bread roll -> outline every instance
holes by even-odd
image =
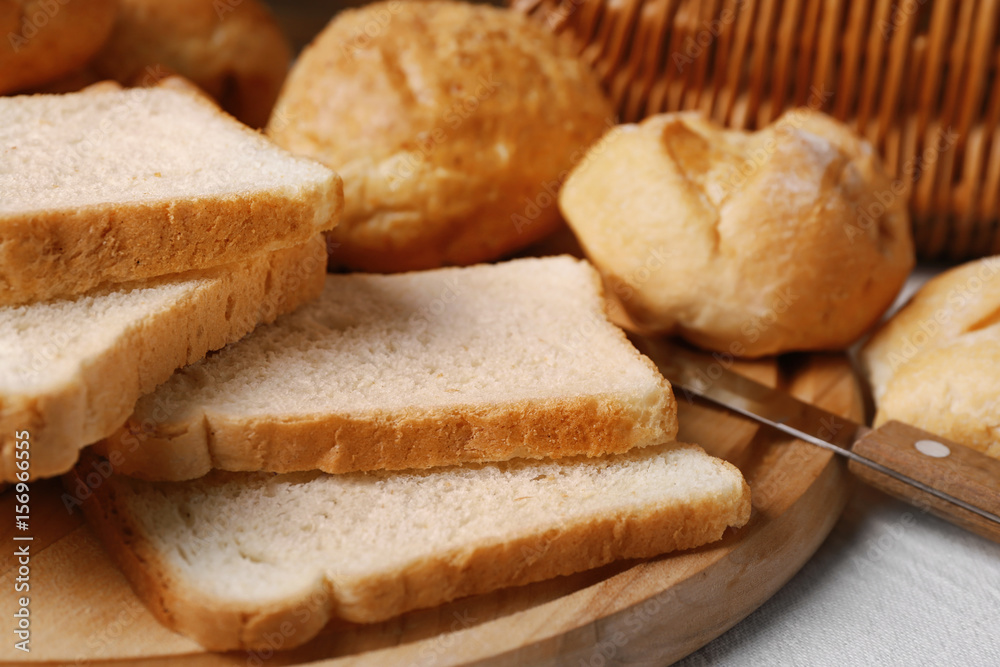
[[[289,76],[267,130],[280,146],[335,166],[345,179],[346,209],[338,233],[330,235],[333,263],[369,271],[400,271],[491,260],[538,240],[558,227],[560,220],[555,198],[561,179],[605,128],[613,112],[592,74],[549,33],[513,11],[455,2],[382,2],[339,14],[301,56]]]
[[[14,92],[45,85],[80,69],[100,49],[110,32],[118,9],[116,0],[91,0],[71,2],[64,0],[0,0],[0,73],[0,94]]]
[[[878,409],[875,421],[877,425],[893,419],[909,423],[1000,459],[1000,292],[1000,255],[968,263],[940,275],[928,282],[902,310],[880,328],[862,350],[861,358],[871,383]]]
[[[120,14],[109,39],[90,67],[101,78],[110,78],[127,85],[151,85],[164,76],[175,73],[188,78],[216,99],[225,110],[252,127],[264,127],[290,64],[290,50],[285,37],[269,11],[258,0],[177,0],[170,2],[159,0],[120,0]]]
[[[871,327],[893,300],[913,266],[914,254],[905,201],[883,170],[872,147],[837,122],[817,112],[796,109],[757,133],[725,130],[692,113],[665,114],[616,128],[600,140],[571,174],[560,193],[560,207],[585,249],[629,314],[641,326],[658,332],[679,334],[699,346],[737,356],[756,357],[793,350],[841,349]]]

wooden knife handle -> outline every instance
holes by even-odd
[[[854,453],[1000,518],[1000,461],[967,447],[902,423],[890,421],[861,438],[851,449]],[[859,478],[884,491],[994,541],[1000,542],[1000,524],[861,463],[851,460],[848,468]]]

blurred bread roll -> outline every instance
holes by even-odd
[[[99,50],[111,31],[118,9],[118,0],[88,0],[69,2],[65,0],[0,0],[0,67],[0,94],[16,92],[43,86],[66,76],[83,67]]]
[[[89,67],[100,78],[110,78],[126,85],[152,85],[167,75],[178,74],[193,82],[218,101],[226,111],[251,127],[264,127],[290,65],[290,49],[280,28],[267,8],[257,0],[118,0],[120,11],[108,41]]]
[[[788,112],[773,124],[754,133],[724,129],[693,113],[663,114],[613,129],[572,172],[560,194],[560,207],[588,256],[604,275],[612,291],[638,326],[658,332],[676,333],[699,346],[737,356],[756,357],[794,350],[844,349],[872,326],[890,305],[915,263],[905,198],[897,196],[872,147],[830,117],[803,109]]]
[[[302,54],[290,74],[268,126],[270,137],[286,148],[334,167],[345,179],[345,210],[338,229],[329,235],[332,264],[356,269],[387,272],[467,264],[494,259],[546,236],[562,223],[555,200],[561,179],[605,129],[613,113],[594,76],[550,33],[511,10],[457,2],[393,2],[380,2],[340,13]]]
[[[876,426],[892,419],[905,422],[1000,458],[1000,284],[1000,255],[967,263],[937,276],[926,283],[907,305],[879,328],[861,351],[861,360],[870,381],[877,407]]]

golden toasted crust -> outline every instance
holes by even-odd
[[[861,351],[861,359],[871,383],[878,410],[875,422],[878,426],[889,420],[902,421],[1000,458],[1000,337],[1000,255],[968,263],[939,275],[924,285],[911,301],[879,329]]]
[[[114,0],[95,0],[63,2],[33,0],[0,0],[0,72],[0,94],[14,92],[43,85],[70,74],[82,67],[100,48],[109,34],[118,11],[118,2]]]
[[[344,178],[347,203],[339,229],[330,235],[333,263],[367,271],[399,271],[491,260],[551,233],[561,221],[553,198],[565,173],[605,128],[613,113],[592,74],[550,34],[513,11],[453,2],[383,2],[339,14],[294,64],[267,130],[279,145],[333,166]]]
[[[818,113],[800,110],[787,113],[773,125],[753,134],[723,129],[694,114],[665,114],[611,130],[572,173],[560,194],[560,206],[586,251],[634,320],[648,329],[677,333],[700,346],[740,356],[759,356],[791,350],[841,349],[856,339],[888,308],[913,265],[913,250],[904,198],[896,195],[871,146],[851,134],[844,126]]]
[[[162,553],[150,544],[128,509],[134,481],[117,473],[106,476],[95,470],[118,471],[105,460],[86,452],[77,466],[63,479],[68,492],[81,502],[88,521],[143,602],[163,624],[191,637],[210,650],[269,648],[268,637],[282,627],[287,649],[307,642],[333,617],[365,623],[382,621],[414,609],[432,607],[460,597],[479,594],[594,568],[619,559],[646,558],[719,540],[728,526],[743,526],[751,514],[750,490],[744,480],[739,499],[712,499],[682,507],[668,506],[638,508],[626,516],[610,515],[560,526],[559,532],[531,535],[501,544],[478,545],[460,554],[444,553],[403,570],[378,573],[364,587],[364,596],[341,599],[331,582],[319,581],[312,590],[253,610],[211,597],[174,576]],[[734,470],[733,464],[717,459],[717,465]]]
[[[280,28],[266,7],[256,0],[221,2],[217,0],[183,0],[168,2],[156,0],[120,0],[119,16],[107,41],[89,67],[100,77],[107,77],[129,85],[149,85],[166,74],[175,73],[190,79],[217,100],[225,110],[252,127],[264,127],[290,64],[290,49]]]
[[[325,247],[319,234],[305,244],[255,257],[247,261],[208,272],[195,272],[162,280],[213,276],[176,307],[137,323],[93,358],[82,360],[79,372],[56,392],[40,396],[0,396],[0,480],[12,481],[17,471],[14,458],[14,431],[29,430],[33,443],[30,472],[33,479],[63,474],[75,463],[79,449],[114,432],[127,419],[137,399],[168,378],[178,368],[203,358],[208,351],[218,349],[252,331],[257,324],[269,322],[320,294],[325,277]]]

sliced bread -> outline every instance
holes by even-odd
[[[302,244],[320,232],[333,228],[342,207],[342,181],[332,170],[312,161],[295,157],[219,110],[207,97],[189,92],[172,80],[156,88],[123,90],[111,85],[73,94],[0,97],[0,306],[85,293],[103,284],[127,282],[241,261],[256,254]]]
[[[83,296],[28,305],[0,307],[0,480],[11,481],[25,466],[32,479],[68,472],[82,447],[114,432],[129,416],[137,399],[171,376],[174,370],[244,336],[259,323],[271,321],[321,293],[327,259],[323,237],[317,233],[308,243],[254,257],[246,262],[102,290]],[[28,431],[31,443],[29,464],[15,458],[15,432]]]
[[[466,462],[605,454],[672,440],[676,434],[676,404],[668,382],[605,317],[599,277],[588,263],[567,256],[392,275],[329,275],[322,298],[203,361],[182,369],[154,392],[141,399],[125,427],[96,446],[126,474],[156,481],[198,478],[212,469],[283,472],[317,469],[333,473],[366,470],[422,468]]]
[[[213,650],[267,648],[275,633],[284,638],[283,648],[305,643],[333,617],[356,622],[374,622],[462,597],[593,568],[617,559],[649,557],[718,540],[728,526],[743,526],[750,516],[750,491],[738,469],[695,446],[674,443],[600,458],[576,458],[555,462],[516,461],[422,471],[378,472],[331,475],[315,472],[283,475],[215,472],[199,480],[179,483],[144,482],[109,472],[109,463],[89,453],[65,480],[67,506],[81,502],[88,520],[145,604],[165,624]]]

